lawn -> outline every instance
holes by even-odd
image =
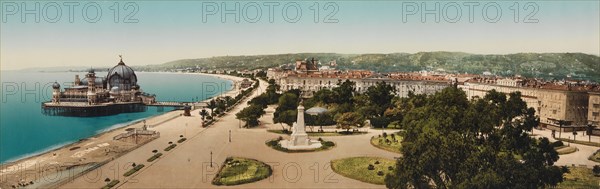
[[[596,142],[581,141],[579,140],[576,141],[571,139],[561,138],[554,138],[561,141],[573,143],[585,145],[590,146],[600,147],[600,143]]]
[[[395,141],[393,137],[392,139],[391,133],[385,137],[381,135],[372,137],[371,140],[371,144],[376,147],[385,150],[397,153],[401,153],[400,149],[401,147],[401,143],[402,137],[400,136],[396,133],[395,135],[394,133]]]
[[[600,149],[598,150],[591,155],[588,159],[592,161],[600,163]]]
[[[331,166],[334,171],[335,172],[346,177],[350,178],[364,182],[381,185],[385,184],[384,179],[386,174],[393,174],[393,170],[395,169],[395,160],[376,157],[351,157],[349,158],[339,159],[331,161]],[[373,167],[369,168],[371,164]]]
[[[341,136],[358,135],[365,134],[368,132],[351,132],[342,131],[338,132],[305,132],[310,136]],[[290,132],[285,132],[281,130],[268,130],[268,132],[272,132],[273,133],[290,135],[292,133]]]
[[[564,174],[564,181],[557,186],[557,188],[571,189],[586,188],[599,188],[600,186],[600,177],[595,177],[592,172],[592,169],[591,169],[584,167],[569,167],[569,173]]]
[[[578,149],[576,147],[572,147],[566,146],[565,147],[561,147],[557,149],[555,148],[559,155],[564,155],[576,152]]]
[[[281,146],[280,141],[284,139],[281,136],[277,138],[267,141],[265,144],[270,147],[276,150],[288,153],[294,153],[309,152],[313,152],[318,151],[327,150],[335,146],[335,143],[331,141],[326,141],[320,138],[317,140],[320,141],[322,145],[321,147],[316,149],[296,150],[290,150]]]
[[[272,170],[270,166],[262,162],[253,159],[249,159],[237,157],[228,157],[225,161],[219,172],[212,182],[215,185],[237,185],[242,184],[249,183],[261,180],[268,177],[272,174]]]

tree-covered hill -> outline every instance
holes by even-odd
[[[413,54],[403,53],[381,54],[346,54],[324,53],[309,53],[249,56],[228,56],[207,58],[178,60],[158,65],[140,66],[135,69],[146,71],[161,71],[194,67],[205,69],[247,69],[268,68],[295,62],[295,60],[314,57],[324,65],[333,60],[337,61],[338,69],[364,69],[382,72],[436,70],[442,69],[448,72],[480,74],[487,71],[499,75],[513,75],[518,74],[531,77],[556,78],[560,79],[569,75],[573,78],[599,81],[600,75],[600,60],[598,56],[579,53],[523,53],[500,55],[485,55],[456,52],[421,52]]]

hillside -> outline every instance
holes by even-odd
[[[412,54],[404,53],[382,54],[346,54],[324,53],[309,53],[249,56],[230,56],[194,59],[186,59],[173,61],[158,65],[140,66],[134,68],[138,70],[149,71],[161,71],[193,67],[198,67],[204,69],[248,69],[269,68],[295,62],[295,60],[313,57],[319,60],[324,64],[335,59],[339,69],[363,69],[383,72],[434,70],[443,69],[449,72],[462,73],[471,73],[480,74],[485,71],[500,75],[510,75],[519,74],[531,77],[555,78],[560,79],[569,75],[574,78],[581,79],[588,79],[599,82],[600,74],[600,60],[598,56],[579,53],[524,53],[501,55],[484,55],[455,52],[420,52]]]

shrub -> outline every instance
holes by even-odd
[[[148,159],[147,162],[151,162],[157,159],[161,156],[162,156],[162,153],[158,153],[156,154],[155,154]]]
[[[594,174],[594,176],[600,176],[600,165],[594,165],[592,171]]]
[[[383,176],[384,174],[384,172],[382,171],[378,171],[377,174],[379,176]]]
[[[133,168],[125,173],[123,176],[127,177],[133,174],[138,171],[144,167],[144,164],[139,164],[137,165]]]
[[[112,180],[112,181],[102,188],[103,189],[109,189],[113,187],[119,183],[121,181],[117,180]]]
[[[172,144],[163,150],[168,151],[169,151],[176,147],[178,145],[176,144]]]
[[[383,132],[382,136],[385,138],[387,137],[387,133]]]
[[[370,164],[369,164],[367,168],[369,169],[367,170],[374,170],[375,169],[374,165]]]
[[[326,147],[330,147],[335,146],[334,142],[330,141],[325,141],[321,142],[322,146]]]
[[[186,138],[182,138],[180,139],[176,142],[181,143],[187,140]]]
[[[159,151],[155,149],[156,150],[151,151],[154,153],[157,153]]]
[[[392,166],[388,166],[388,170],[392,171],[394,168]]]
[[[375,161],[375,164],[380,164],[380,162],[379,161]]]
[[[552,145],[554,148],[562,146],[564,146],[563,142],[561,141],[556,141],[552,143]]]

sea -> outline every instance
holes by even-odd
[[[166,108],[148,107],[146,112],[124,113],[116,115],[96,117],[67,117],[43,115],[41,107],[42,102],[51,101],[52,85],[55,81],[61,84],[61,88],[72,85],[76,74],[84,79],[86,72],[46,72],[24,71],[1,71],[0,76],[2,85],[1,89],[0,120],[0,163],[6,163],[43,153],[115,128],[122,127],[137,121],[173,110],[173,108]],[[231,81],[212,76],[193,74],[136,72],[138,83],[143,92],[155,94],[158,101],[168,101],[185,102],[205,100],[232,89],[233,85]],[[96,72],[96,76],[105,76],[107,72]]]

